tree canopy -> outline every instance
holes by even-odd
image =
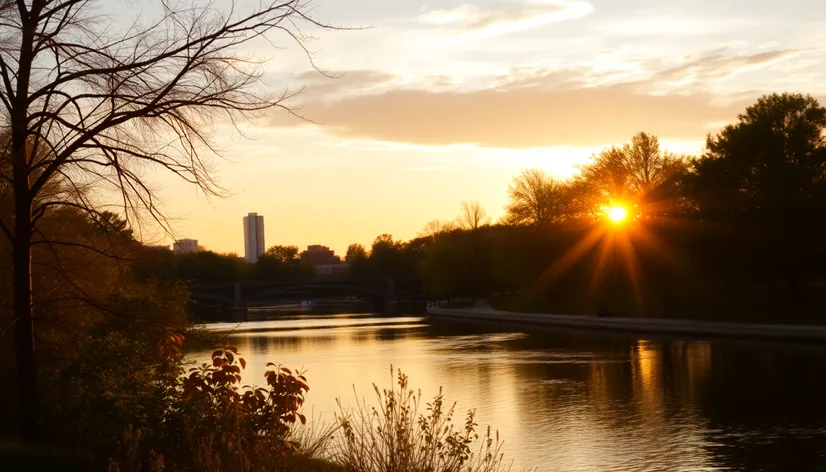
[[[518,175],[508,187],[510,202],[506,208],[507,213],[504,222],[508,224],[515,224],[542,225],[563,220],[569,215],[568,201],[570,197],[568,189],[564,183],[558,181],[540,169],[533,168],[524,170]]]

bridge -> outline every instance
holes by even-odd
[[[320,293],[326,296],[337,295],[359,295],[371,299],[379,312],[390,314],[395,314],[397,300],[396,291],[396,280],[389,277],[378,277],[374,278],[338,278],[303,280],[304,281],[291,280],[247,281],[214,283],[193,283],[189,285],[190,299],[204,306],[219,306],[234,309],[245,313],[247,308],[273,305],[287,297],[309,293],[316,295]]]

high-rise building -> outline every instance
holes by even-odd
[[[243,217],[245,249],[245,260],[249,263],[255,263],[261,255],[265,253],[264,228],[264,218],[256,213],[249,213],[247,216]]]
[[[193,253],[198,251],[198,241],[194,239],[181,239],[173,242],[173,253],[178,254]]]

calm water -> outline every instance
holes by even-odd
[[[495,426],[505,440],[505,452],[519,466],[535,467],[537,471],[791,471],[826,470],[826,348],[742,342],[644,338],[583,331],[547,330],[503,324],[456,322],[417,316],[385,318],[368,315],[303,315],[242,324],[211,325],[211,329],[235,329],[232,339],[248,362],[244,382],[262,383],[267,360],[305,369],[310,386],[305,412],[331,419],[338,397],[351,406],[356,401],[352,386],[369,403],[374,401],[371,384],[389,388],[391,363],[409,375],[411,386],[430,396],[443,385],[447,400],[457,401],[459,409],[477,408],[478,424]]]

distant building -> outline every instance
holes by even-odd
[[[192,239],[180,239],[173,243],[173,247],[172,249],[174,254],[181,254],[194,253],[198,251],[198,240]]]
[[[300,254],[300,259],[302,263],[314,266],[340,264],[341,262],[340,258],[336,256],[334,252],[326,246],[318,245],[310,245],[307,249]]]
[[[264,228],[264,218],[256,213],[250,213],[243,218],[245,250],[245,260],[249,263],[255,263],[261,255],[265,253]]]

